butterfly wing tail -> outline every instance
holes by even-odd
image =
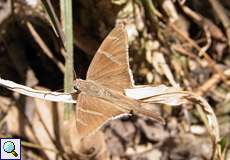
[[[136,107],[134,108],[134,112],[136,112],[144,116],[146,116],[152,119],[153,120],[158,122],[162,124],[165,124],[165,121],[160,114],[159,112],[158,114],[158,112],[146,109],[143,107],[147,104],[145,103],[141,103],[141,107]]]

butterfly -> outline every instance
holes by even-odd
[[[113,29],[105,39],[97,51],[91,63],[87,72],[86,80],[76,79],[74,83],[74,88],[80,92],[77,99],[76,110],[76,125],[77,131],[80,137],[86,136],[92,133],[101,127],[105,123],[114,118],[133,113],[142,115],[150,117],[155,120],[159,122],[163,122],[163,120],[159,114],[159,113],[148,110],[143,107],[143,102],[127,97],[124,93],[124,89],[130,88],[134,88],[134,83],[131,71],[129,67],[128,50],[128,37],[127,32],[124,25],[120,24]]]

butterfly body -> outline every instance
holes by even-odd
[[[90,80],[88,80],[76,79],[75,82],[75,88],[81,92],[91,96],[98,97],[98,98],[100,97],[109,96],[111,94],[110,91],[101,85],[98,84]]]
[[[114,91],[97,83],[90,80],[84,80],[79,79],[75,80],[75,85],[78,90],[83,94],[85,94],[89,96],[101,99],[110,103],[113,103],[117,105],[117,106],[121,106],[123,109],[123,111],[129,111],[136,106],[137,107],[141,107],[141,105],[139,102],[139,101],[132,99],[119,92]]]

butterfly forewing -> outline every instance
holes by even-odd
[[[121,92],[123,92],[125,87],[126,88],[130,88],[133,86],[133,82],[132,75],[129,68],[128,53],[128,40],[127,33],[125,29],[124,25],[120,25],[111,31],[111,32],[105,39],[96,53],[92,61],[87,73],[87,78],[105,86],[108,88]]]
[[[124,113],[127,113],[128,111],[124,109],[117,107],[116,104],[113,104],[98,98],[87,95],[83,93],[80,93],[78,99],[77,107],[76,124],[78,132],[81,138],[82,137],[91,133],[101,126],[111,118]]]

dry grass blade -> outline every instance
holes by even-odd
[[[62,46],[63,47],[65,48],[65,37],[63,32],[61,26],[60,22],[59,22],[54,10],[50,1],[51,0],[41,0],[41,1],[43,4],[51,20],[52,24],[54,27],[54,29],[58,35],[60,39]]]
[[[76,103],[76,102],[71,95],[72,94],[67,93],[53,92],[41,90],[36,90],[26,86],[18,84],[14,82],[7,80],[1,79],[0,77],[0,86],[2,86],[12,91],[28,96],[45,100],[53,101],[57,102],[72,103]]]
[[[143,102],[150,103],[156,103],[174,105],[180,105],[184,103],[191,102],[196,103],[201,105],[202,113],[205,113],[205,119],[206,119],[208,123],[207,123],[206,127],[211,138],[213,145],[213,157],[216,153],[220,154],[219,150],[219,146],[218,143],[220,139],[219,127],[216,116],[213,110],[206,100],[200,96],[191,92],[184,91],[180,91],[179,89],[171,87],[167,87],[162,85],[161,87],[147,87],[130,89],[126,89],[125,92],[127,96],[142,100]]]

